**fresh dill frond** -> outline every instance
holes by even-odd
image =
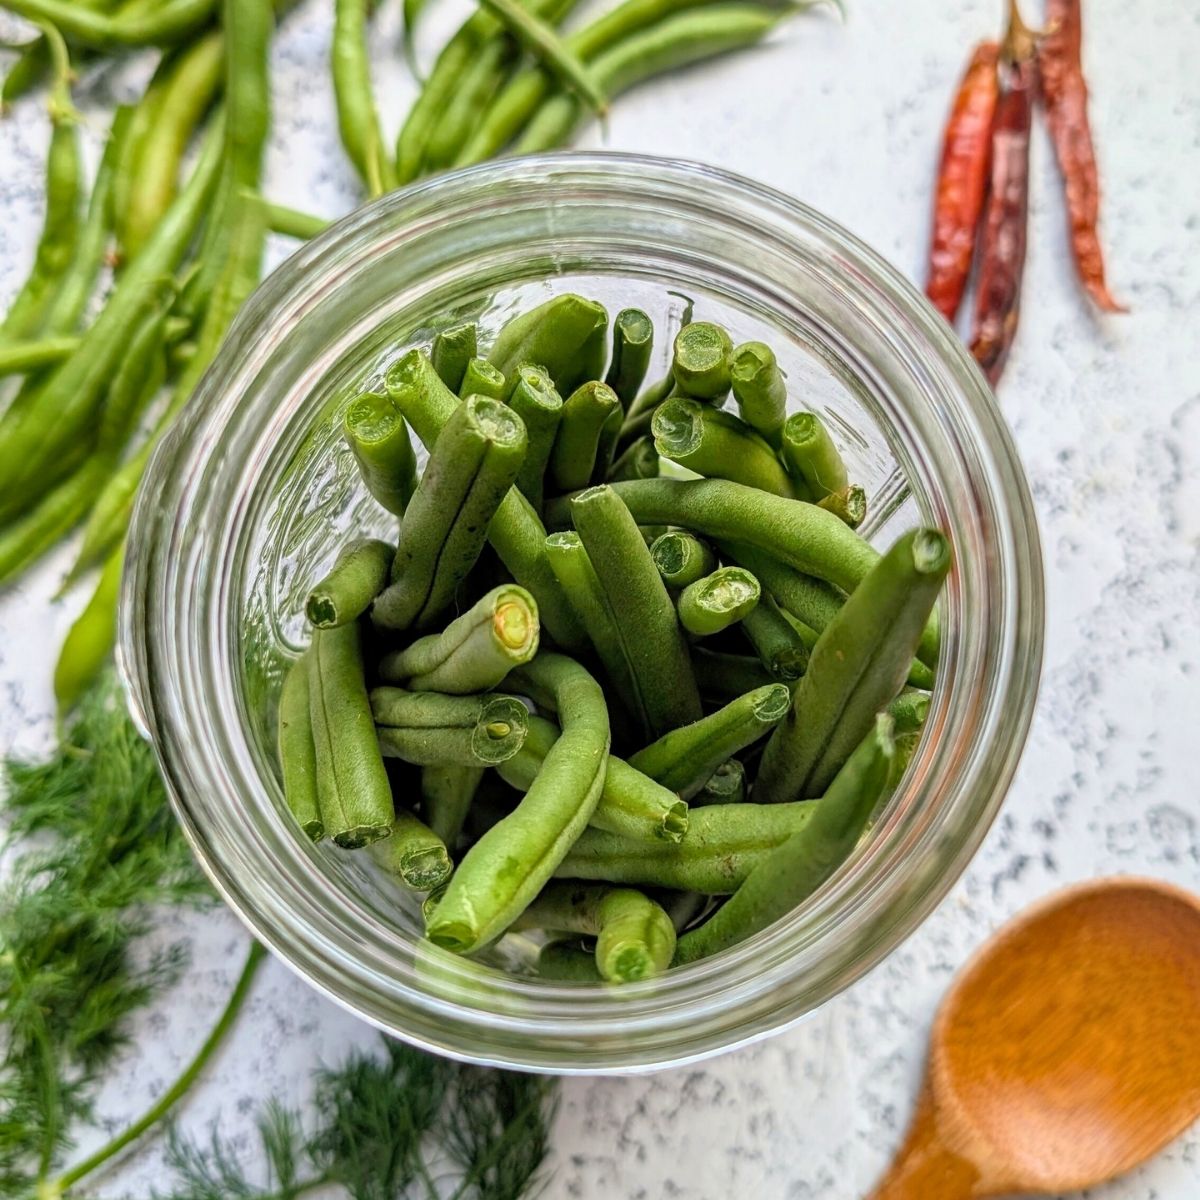
[[[111,677],[86,696],[63,744],[44,762],[5,761],[5,791],[0,808],[9,857],[0,898],[0,1194],[16,1194],[50,1173],[71,1141],[73,1124],[90,1116],[92,1094],[104,1070],[128,1039],[128,1019],[178,977],[187,961],[183,945],[174,943],[140,963],[134,945],[150,931],[154,910],[166,905],[206,902],[211,896],[170,811],[150,747],[136,734]]]

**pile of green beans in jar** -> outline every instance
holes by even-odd
[[[312,645],[293,665],[281,691],[278,745],[286,802],[305,835],[371,856],[404,887],[423,894],[427,938],[442,949],[471,956],[514,929],[545,937],[537,968],[547,978],[617,982],[640,980],[728,948],[802,905],[846,860],[896,786],[922,733],[939,643],[934,608],[953,555],[938,529],[909,530],[881,554],[856,532],[866,504],[825,421],[813,411],[788,412],[788,384],[772,350],[758,341],[737,346],[721,326],[685,317],[663,378],[647,383],[656,331],[646,312],[628,308],[611,319],[601,304],[567,293],[512,318],[484,348],[473,325],[453,326],[392,362],[382,388],[351,400],[342,427],[370,495],[398,520],[395,542],[365,537],[350,542],[307,598]],[[410,431],[430,452],[420,474]]]

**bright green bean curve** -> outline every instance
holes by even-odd
[[[309,592],[305,607],[306,617],[315,628],[327,628],[355,621],[368,610],[375,598],[386,585],[395,551],[391,544],[377,539],[355,539],[342,550],[331,569]]]
[[[119,547],[105,564],[95,591],[81,614],[72,625],[61,647],[54,673],[54,691],[60,715],[69,711],[97,678],[109,660],[116,640],[117,614],[124,551]]]
[[[782,433],[782,458],[792,477],[807,493],[807,498],[817,501],[846,487],[848,483],[846,467],[824,423],[814,413],[802,412],[794,414],[785,421]]]
[[[721,764],[775,729],[788,713],[792,694],[784,684],[772,683],[740,696],[713,713],[689,725],[671,731],[632,756],[629,764],[687,800],[696,794]]]
[[[368,0],[335,0],[332,48],[332,74],[341,140],[348,156],[367,186],[370,197],[378,197],[398,185],[392,158],[384,150],[382,134],[371,85],[367,45]]]
[[[528,733],[528,711],[514,696],[494,694],[454,696],[435,693],[418,693],[387,686],[374,688],[370,694],[371,711],[378,728],[378,740],[384,754],[420,766],[495,766],[518,753]]]
[[[515,372],[523,363],[540,365],[553,381],[560,394],[568,395],[581,384],[602,377],[607,351],[608,316],[603,306],[573,293],[566,292],[512,318],[499,331],[488,358],[515,385]]]
[[[585,487],[596,477],[598,468],[606,468],[601,450],[604,428],[615,418],[619,420],[621,409],[616,393],[606,384],[593,380],[580,385],[563,403],[556,436],[549,459],[549,470],[557,489],[563,493]]]
[[[388,396],[367,392],[357,397],[347,408],[343,421],[343,435],[355,458],[367,490],[389,512],[402,517],[418,485],[417,463],[406,425],[400,412]]]
[[[517,808],[482,835],[460,863],[426,930],[433,943],[458,953],[469,953],[496,938],[520,915],[553,874],[589,822],[602,794],[609,744],[609,721],[602,690],[585,669],[566,657],[543,652],[508,678],[508,685],[520,691],[544,689],[553,693],[563,732],[550,749],[532,786]]]
[[[488,529],[488,538],[515,581],[528,589],[537,601],[541,623],[561,648],[570,649],[584,644],[584,634],[560,590],[549,565],[545,550],[545,530],[535,510],[517,489],[509,489]],[[425,446],[430,448],[459,401],[442,383],[426,354],[412,350],[391,367],[387,375],[388,392]]]
[[[707,895],[733,894],[755,866],[802,827],[816,807],[809,801],[795,804],[769,805],[738,803],[718,804],[690,810],[688,831],[677,844],[660,841],[635,841],[595,829],[586,829],[559,864],[554,876],[564,879],[583,879],[694,891]]]
[[[315,743],[312,726],[309,676],[310,654],[299,657],[285,676],[280,696],[278,716],[278,756],[282,772],[284,796],[289,809],[305,835],[316,843],[326,835],[319,808]]]
[[[101,51],[109,51],[148,45],[166,45],[183,41],[209,21],[217,7],[217,0],[165,0],[159,5],[130,12],[128,16],[100,13],[69,0],[6,0],[5,6],[11,11],[30,20],[51,23],[74,41]]]
[[[678,613],[680,624],[693,637],[711,636],[740,621],[757,606],[761,593],[759,582],[751,573],[740,567],[722,567],[711,574],[689,585],[679,594]]]
[[[787,387],[773,351],[762,342],[748,342],[734,348],[731,361],[731,378],[732,390],[743,420],[752,427],[775,449],[779,449],[786,415]]]
[[[544,495],[544,479],[550,460],[563,411],[563,401],[548,374],[540,367],[527,364],[517,368],[515,384],[508,398],[509,405],[525,424],[528,438],[528,450],[516,481],[517,487],[534,507],[540,509]]]
[[[401,810],[396,813],[390,836],[371,847],[372,857],[387,873],[395,878],[407,889],[419,892],[427,892],[439,887],[448,879],[454,867],[445,844],[440,837],[423,822],[407,811]]]
[[[0,342],[0,377],[23,374],[60,363],[74,352],[80,344],[80,338],[72,336],[54,336],[4,343]]]
[[[434,368],[444,384],[455,394],[459,394],[461,384],[469,363],[477,354],[477,329],[474,323],[466,323],[444,330],[436,335],[431,348],[430,355]]]
[[[540,630],[536,603],[528,591],[516,585],[503,585],[492,590],[439,633],[419,639],[406,648],[383,656],[378,668],[379,677],[386,682],[405,683],[409,690],[464,694],[486,691],[498,685],[511,670],[529,661],[537,653]]]
[[[875,716],[901,692],[917,643],[950,568],[952,556],[947,538],[937,530],[919,529],[902,536],[864,579],[820,637],[812,653],[809,668],[797,686],[791,711],[766,746],[754,789],[759,802],[790,801],[820,795],[874,723]]]
[[[502,403],[480,395],[463,400],[441,431],[403,521],[389,587],[376,599],[371,615],[376,624],[389,629],[428,628],[451,603],[456,590],[478,558],[487,538],[488,526],[513,483],[526,453],[527,438],[522,421]]]
[[[851,853],[862,834],[884,790],[895,751],[890,717],[880,714],[875,725],[834,778],[820,800],[816,801],[804,827],[766,857],[752,870],[730,900],[701,926],[679,939],[674,963],[681,965],[720,952],[758,932],[794,910],[827,881]]]

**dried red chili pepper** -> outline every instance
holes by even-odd
[[[984,41],[975,48],[959,86],[944,132],[938,176],[926,296],[951,323],[958,312],[969,276],[979,222],[987,191],[993,120],[999,89],[997,67],[1000,47],[993,41]]]
[[[1125,311],[1108,290],[1102,252],[1097,231],[1099,216],[1099,186],[1098,171],[1087,108],[1088,93],[1081,61],[1082,26],[1080,0],[1047,0],[1047,33],[1038,51],[1043,94],[1049,129],[1064,182],[1072,245],[1078,276],[1089,295],[1102,310],[1110,312]]]
[[[970,350],[992,385],[997,384],[1017,330],[1020,290],[1026,253],[1029,173],[1029,146],[1032,115],[1038,80],[1035,38],[1021,19],[1014,0],[1009,0],[1009,26],[1002,51],[1000,67],[1001,88],[994,117],[989,193],[984,217],[979,255],[980,263],[976,294],[974,326]]]

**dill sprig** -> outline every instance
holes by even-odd
[[[90,1117],[93,1091],[115,1055],[127,1042],[129,1017],[180,975],[188,957],[178,941],[154,952],[142,963],[135,944],[150,931],[154,910],[166,905],[204,902],[211,898],[169,809],[150,748],[136,735],[111,678],[88,694],[58,750],[45,762],[5,761],[5,792],[0,808],[7,836],[6,880],[0,891],[0,1194],[14,1195],[47,1178],[70,1143],[73,1124]]]
[[[166,1160],[175,1177],[168,1191],[154,1193],[157,1200],[291,1200],[317,1188],[338,1187],[353,1200],[437,1200],[442,1194],[434,1180],[437,1163],[449,1160],[461,1178],[448,1194],[459,1200],[516,1200],[536,1189],[548,1149],[556,1097],[555,1082],[548,1078],[457,1064],[383,1038],[381,1054],[353,1053],[341,1067],[318,1072],[314,1109],[315,1129],[306,1135],[297,1114],[275,1102],[267,1103],[257,1122],[259,1156],[266,1164],[264,1180],[252,1183],[230,1142],[214,1128],[203,1142],[190,1141],[172,1130]]]

